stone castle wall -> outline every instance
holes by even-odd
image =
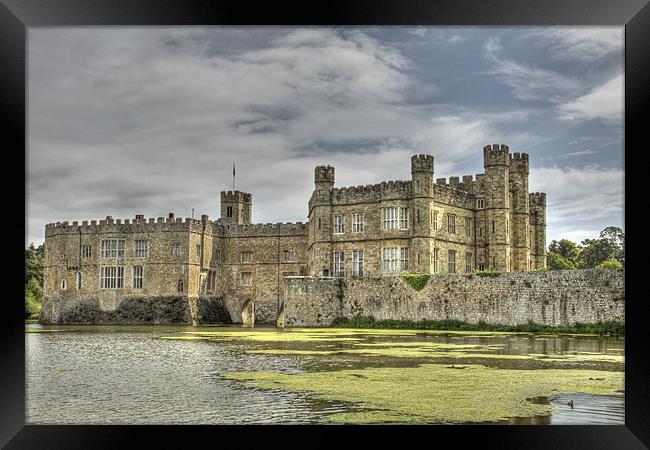
[[[590,270],[502,273],[495,277],[471,275],[433,275],[424,289],[416,291],[401,276],[349,279],[302,277],[293,277],[285,279],[284,318],[286,326],[329,326],[336,317],[372,316],[377,320],[458,320],[470,323],[484,322],[488,324],[517,325],[532,322],[547,325],[563,325],[577,323],[593,323],[612,320],[624,323],[624,271],[591,269]]]

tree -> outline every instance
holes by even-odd
[[[43,261],[44,249],[43,244],[36,248],[32,242],[28,247],[25,251],[25,310],[26,318],[34,317],[38,315],[43,301]]]
[[[43,282],[43,255],[44,251],[42,243],[37,249],[32,242],[25,251],[25,284],[27,284],[31,278],[35,278],[42,286]]]
[[[625,261],[625,254],[624,250],[625,242],[625,237],[624,233],[621,228],[617,227],[607,227],[600,232],[600,238],[607,239],[613,243],[618,247],[616,258],[623,266]]]
[[[574,263],[558,253],[553,251],[549,251],[547,258],[547,263],[549,270],[575,270],[576,266]]]
[[[595,268],[606,261],[614,259],[618,261],[624,267],[624,246],[625,238],[624,233],[620,227],[607,227],[600,232],[599,239],[587,239],[582,242],[582,250],[579,257],[579,268]]]
[[[549,246],[549,252],[553,252],[561,256],[567,260],[575,264],[580,252],[580,247],[574,242],[567,239],[563,239],[559,241],[553,240]]]

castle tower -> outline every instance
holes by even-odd
[[[546,194],[537,192],[529,194],[530,214],[530,233],[531,249],[532,269],[542,269],[546,268]]]
[[[328,165],[326,166],[316,166],[314,176],[315,188],[309,201],[309,273],[313,276],[332,276],[331,252],[332,226],[332,215],[331,192],[334,187],[335,179],[335,168]]]
[[[433,188],[434,162],[434,158],[430,155],[420,154],[411,156],[412,196],[412,211],[411,216],[413,224],[411,242],[411,271],[419,273],[431,273],[430,263],[431,259],[431,238],[433,235],[432,225],[430,220]]]
[[[529,167],[528,154],[524,153],[515,153],[510,155],[509,166],[509,176],[511,199],[510,229],[511,251],[511,271],[526,271],[530,270],[530,228],[528,184]]]
[[[222,223],[227,225],[236,224],[252,224],[252,193],[245,193],[237,190],[235,191],[221,191],[221,219]]]
[[[484,147],[485,187],[485,219],[486,241],[487,245],[485,259],[487,267],[493,270],[503,272],[510,271],[510,241],[509,236],[510,232],[509,213],[510,203],[509,180],[509,149],[507,145],[492,144]]]

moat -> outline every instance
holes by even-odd
[[[209,326],[195,327],[169,326],[45,326],[26,324],[26,423],[31,424],[221,424],[246,423],[444,423],[577,424],[624,424],[624,338],[579,335],[552,336],[517,333],[342,329],[288,329]],[[575,407],[566,406],[571,399]]]

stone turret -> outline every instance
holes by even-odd
[[[252,224],[252,193],[245,193],[237,190],[235,191],[221,191],[221,223],[225,225],[240,224]]]
[[[431,251],[430,246],[430,237],[432,234],[432,226],[430,218],[431,212],[431,204],[433,197],[434,160],[433,155],[419,154],[411,156],[412,192],[412,208],[411,217],[413,230],[413,234],[410,241],[410,251],[413,256],[410,264],[413,271],[417,272],[426,273],[430,272]]]
[[[510,263],[510,235],[509,210],[510,206],[509,177],[509,146],[502,144],[492,144],[484,147],[485,187],[485,193],[486,241],[488,245],[486,259],[488,267],[494,270],[506,272],[511,270]]]
[[[528,178],[529,170],[528,153],[515,153],[510,155],[509,160],[509,182],[511,197],[511,218],[510,237],[512,249],[512,271],[524,271],[529,270],[530,265],[529,200],[528,192],[529,186]]]

